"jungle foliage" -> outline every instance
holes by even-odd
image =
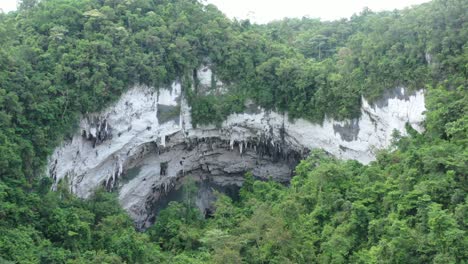
[[[467,99],[468,51],[467,0],[437,0],[401,11],[375,13],[367,9],[349,19],[327,22],[307,18],[282,20],[263,25],[252,24],[248,21],[231,21],[213,6],[190,0],[21,0],[18,11],[0,15],[0,262],[11,263],[300,263],[466,263],[468,204]],[[68,192],[64,181],[55,193],[50,191],[51,181],[44,171],[47,157],[56,146],[74,131],[79,115],[99,110],[113,102],[129,87],[136,84],[164,87],[179,79],[191,104],[193,120],[197,123],[219,123],[230,113],[242,111],[248,97],[264,108],[288,113],[291,118],[304,118],[317,122],[322,121],[325,115],[339,119],[358,116],[362,96],[374,101],[387,89],[403,86],[413,89],[427,88],[426,132],[419,134],[409,128],[409,137],[396,136],[392,150],[382,151],[375,162],[365,166],[353,161],[337,161],[317,151],[299,165],[289,188],[273,182],[260,182],[247,177],[238,202],[220,194],[213,218],[203,219],[190,202],[172,203],[160,215],[156,224],[144,233],[136,231],[132,222],[118,204],[115,194],[99,191],[88,200],[81,200]],[[222,96],[205,95],[190,87],[197,84],[192,72],[202,64],[210,64],[214,72],[230,89]]]

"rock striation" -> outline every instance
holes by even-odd
[[[406,134],[405,126],[408,122],[415,130],[422,131],[425,111],[424,90],[410,92],[403,88],[396,88],[383,95],[382,99],[372,104],[362,98],[361,118],[341,121],[326,118],[322,124],[315,124],[303,119],[289,120],[287,115],[265,110],[250,103],[245,113],[231,115],[219,126],[201,126],[194,128],[191,121],[190,108],[185,99],[179,82],[174,82],[171,87],[156,89],[144,86],[136,86],[128,90],[116,103],[99,113],[90,114],[81,120],[78,130],[74,137],[57,148],[49,159],[48,172],[56,183],[66,178],[72,192],[85,199],[99,186],[118,191],[120,202],[141,229],[154,222],[154,204],[172,190],[179,187],[184,177],[190,176],[202,181],[210,181],[220,186],[241,185],[243,173],[251,170],[256,177],[287,182],[291,177],[294,167],[311,149],[320,148],[341,159],[353,159],[365,163],[373,162],[377,150],[390,146],[393,130]],[[214,78],[210,69],[205,67],[199,71],[200,84],[206,87],[213,82],[219,92],[223,92],[222,83]],[[200,200],[196,202],[206,209],[206,202]]]

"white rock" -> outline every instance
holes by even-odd
[[[99,186],[106,185],[112,188],[118,181],[119,199],[122,205],[141,226],[145,226],[151,214],[149,204],[174,187],[181,176],[191,174],[201,177],[205,175],[217,176],[212,179],[222,184],[240,184],[242,172],[248,169],[263,177],[270,175],[279,180],[286,180],[290,175],[290,164],[286,160],[278,161],[272,156],[259,157],[257,153],[259,147],[274,149],[286,153],[293,151],[300,153],[308,149],[321,148],[340,159],[354,159],[366,164],[375,159],[375,151],[389,146],[392,138],[392,134],[395,129],[405,136],[405,124],[409,123],[412,127],[421,132],[425,109],[424,89],[411,93],[404,88],[395,89],[383,99],[372,105],[362,97],[361,118],[352,120],[338,121],[328,118],[321,124],[315,124],[303,119],[289,121],[286,115],[260,109],[252,113],[232,114],[222,124],[220,128],[213,126],[204,126],[193,128],[190,115],[190,108],[182,94],[180,83],[176,82],[168,89],[155,89],[143,86],[137,86],[130,89],[113,105],[100,113],[94,113],[82,119],[78,131],[71,141],[67,141],[57,148],[49,160],[49,173],[56,183],[67,176],[71,191],[81,197],[87,197]],[[159,120],[158,116],[161,109],[175,110],[179,106],[180,112],[176,116]],[[120,178],[131,168],[140,169],[133,179],[125,179]],[[208,69],[205,75],[198,73],[205,85],[208,81],[208,75],[211,83],[211,70],[208,74]],[[167,169],[161,168],[164,162]]]

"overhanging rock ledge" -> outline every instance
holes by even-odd
[[[424,90],[409,92],[404,88],[396,88],[385,94],[382,99],[372,104],[363,98],[360,119],[341,121],[326,118],[322,124],[315,124],[303,119],[289,121],[286,115],[264,110],[254,106],[244,113],[231,115],[219,126],[201,126],[194,128],[191,121],[190,108],[183,96],[180,83],[174,82],[171,87],[157,90],[147,86],[136,86],[130,89],[113,105],[101,112],[88,115],[81,120],[79,129],[70,141],[65,142],[57,148],[49,159],[48,172],[55,182],[67,178],[71,191],[77,195],[86,198],[99,186],[118,190],[120,203],[129,213],[139,227],[149,226],[154,216],[153,205],[160,197],[179,185],[181,178],[188,175],[201,179],[210,180],[220,185],[241,184],[243,173],[251,171],[258,177],[287,181],[295,165],[311,149],[320,148],[341,159],[354,159],[366,164],[375,159],[375,151],[389,146],[394,130],[406,135],[405,124],[409,124],[421,133],[425,109]],[[211,73],[204,69],[203,78],[211,78]]]

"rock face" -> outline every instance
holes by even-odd
[[[50,158],[48,167],[49,175],[57,182],[66,177],[72,192],[81,197],[87,197],[99,186],[118,191],[121,204],[129,213],[139,227],[144,228],[154,221],[154,204],[170,191],[179,187],[184,176],[190,176],[202,181],[209,181],[220,186],[240,186],[245,171],[252,171],[255,176],[262,178],[272,178],[279,181],[286,181],[291,177],[293,168],[301,158],[305,157],[310,149],[321,148],[337,158],[358,160],[363,163],[368,163],[375,159],[375,150],[389,146],[393,131],[397,130],[405,135],[405,124],[409,123],[415,130],[422,131],[421,123],[424,119],[424,90],[408,93],[404,88],[397,88],[387,93],[376,104],[370,104],[363,97],[360,118],[346,121],[336,121],[327,118],[321,125],[301,119],[290,121],[286,115],[269,111],[250,105],[245,113],[230,115],[220,127],[210,126],[192,128],[189,106],[183,97],[180,83],[174,82],[171,87],[157,90],[151,87],[135,86],[125,93],[118,102],[104,111],[86,116],[80,122],[80,129],[72,139],[59,146]],[[200,84],[208,86],[208,79],[219,88],[222,84],[213,78],[210,69],[197,74],[202,77]],[[208,207],[201,197],[197,202],[202,209]]]

